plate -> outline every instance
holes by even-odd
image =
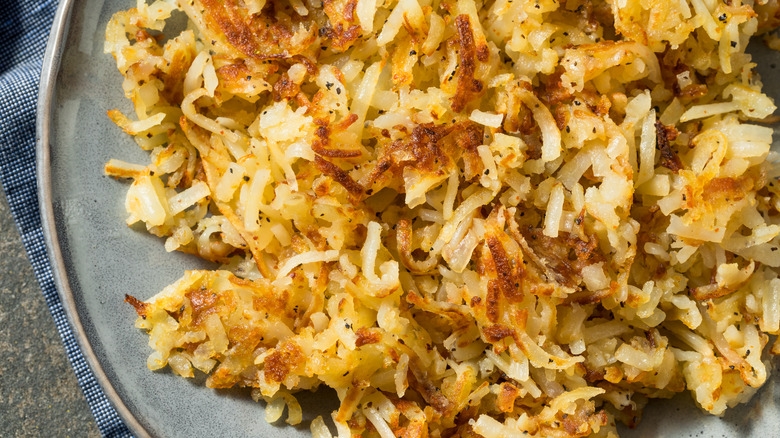
[[[265,422],[263,406],[251,400],[248,390],[214,390],[203,387],[204,376],[189,381],[173,375],[170,371],[149,372],[145,359],[152,351],[147,345],[148,336],[133,327],[135,312],[123,300],[125,293],[146,299],[181,277],[186,270],[212,267],[193,256],[165,252],[161,239],[125,225],[124,199],[128,184],[103,176],[103,165],[111,158],[146,164],[149,156],[107,118],[106,111],[117,108],[131,115],[131,103],[125,99],[121,86],[122,78],[111,55],[103,53],[104,27],[114,12],[135,6],[134,0],[63,0],[56,15],[43,68],[38,115],[38,167],[39,197],[49,254],[62,303],[84,354],[111,402],[137,437],[250,436],[309,436],[308,422],[317,415],[326,416],[336,405],[334,392],[324,389],[299,397],[305,413],[301,426],[271,425]],[[686,394],[669,401],[651,403],[639,428],[621,434],[628,437],[673,436],[753,437],[775,436],[780,427],[780,381],[776,359],[773,376],[749,404],[729,410],[723,419],[702,414]],[[780,98],[780,82],[773,81],[780,56],[755,40],[752,44],[770,95]]]

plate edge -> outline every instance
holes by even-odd
[[[68,280],[63,256],[59,243],[54,215],[52,199],[50,163],[50,130],[53,96],[56,89],[56,79],[63,53],[63,42],[70,23],[70,18],[74,0],[62,0],[57,9],[47,43],[43,60],[38,92],[36,115],[36,174],[38,201],[43,234],[47,253],[52,270],[53,279],[65,313],[78,345],[98,383],[112,405],[135,437],[152,437],[131,412],[109,380],[102,367],[89,342],[77,311]]]

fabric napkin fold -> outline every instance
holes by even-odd
[[[35,146],[36,107],[43,57],[57,4],[56,0],[12,0],[0,7],[0,102],[0,176],[10,207],[35,274],[62,340],[65,350],[101,433],[106,437],[131,437],[130,432],[110,403],[96,380],[77,344],[56,289],[43,235],[36,187]]]

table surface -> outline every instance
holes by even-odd
[[[0,328],[0,409],[0,437],[38,436],[45,437],[100,437],[99,432],[67,358],[59,336],[22,245],[18,231],[13,221],[4,193],[0,189]]]

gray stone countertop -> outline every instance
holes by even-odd
[[[4,193],[0,190],[0,437],[99,437],[100,434],[68,360],[59,336],[21,242],[18,231],[13,221]]]

